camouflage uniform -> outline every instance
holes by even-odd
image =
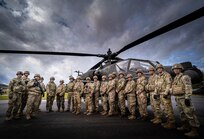
[[[172,79],[169,73],[163,71],[163,72],[159,74],[157,79],[156,82],[155,94],[159,94],[160,95],[160,99],[163,109],[163,111],[167,120],[167,122],[161,125],[165,128],[172,128],[176,125],[174,125],[175,121],[173,111],[170,92],[171,83]],[[158,66],[157,64],[157,69],[159,68],[163,68],[163,66],[159,64]]]
[[[60,85],[58,85],[56,93],[56,98],[58,110],[58,112],[60,112],[60,108],[62,108],[62,112],[64,112],[65,105],[64,104],[64,97],[66,88],[64,84],[64,82],[62,79],[60,82]]]
[[[112,79],[112,74],[110,74],[109,77],[109,79],[107,91],[109,104],[109,111],[108,115],[111,116],[113,115],[114,110],[115,96],[116,83],[114,79]]]
[[[100,91],[99,93],[100,89],[99,91],[100,87],[100,81],[97,80],[98,79],[97,76],[94,76],[94,80],[95,78],[96,80],[95,79],[93,83],[94,85],[94,91],[93,104],[95,109],[94,109],[97,113],[99,110],[99,97],[100,93],[99,95]]]
[[[120,107],[119,109],[119,99],[118,92],[116,92],[115,97],[114,109],[114,113],[117,115],[119,111]],[[118,80],[116,72],[114,72],[112,73],[113,77],[113,80],[115,80],[116,88],[118,87]]]
[[[157,124],[161,123],[161,117],[160,100],[158,96],[158,98],[154,95],[156,95],[155,92],[155,84],[157,79],[157,75],[154,73],[152,76],[151,74],[148,80],[148,84],[146,85],[146,89],[150,94],[150,104],[154,115],[154,119],[150,120],[155,124]]]
[[[17,119],[18,118],[19,118],[18,112],[21,102],[21,98],[22,98],[21,96],[24,91],[25,93],[26,87],[26,86],[23,80],[21,79],[23,78],[18,77],[13,79],[12,79],[9,84],[9,95],[8,108],[6,114],[6,120],[11,120],[13,118]],[[17,75],[20,74],[22,75],[24,73],[20,72],[17,72]]]
[[[128,107],[130,113],[131,115],[127,118],[131,120],[132,120],[136,118],[135,114],[136,102],[136,98],[135,91],[136,85],[134,80],[132,80],[132,76],[133,75],[129,74],[126,76],[129,78],[131,78],[131,80],[128,80],[128,81],[125,88],[125,94],[127,95]]]
[[[43,83],[43,80],[44,80],[42,76],[40,81],[39,81],[40,82],[43,90],[43,96],[46,90],[45,84]],[[40,110],[39,108],[40,108],[41,102],[42,101],[42,95],[39,95],[37,101],[38,101],[38,110]],[[43,97],[44,97],[44,96]]]
[[[66,91],[68,94],[68,100],[67,111],[70,111],[71,105],[72,107],[72,111],[74,111],[74,106],[73,108],[74,104],[74,90],[73,92],[74,85],[74,81],[70,81],[67,85],[66,87]]]
[[[140,116],[143,118],[147,117],[148,113],[147,112],[147,98],[145,90],[145,86],[147,82],[144,76],[143,75],[137,79],[136,88],[137,99],[139,108]]]
[[[28,96],[28,91],[26,86],[26,89],[22,94],[21,103],[18,113],[20,114],[18,115],[23,115],[23,111],[25,108],[27,102]],[[22,75],[22,79],[25,83],[25,85],[27,85],[27,84],[30,80],[30,78],[29,78],[24,75],[23,77]],[[24,73],[25,75],[25,72]]]
[[[181,131],[188,131],[191,127],[191,132],[184,134],[190,137],[197,137],[198,135],[197,129],[200,125],[196,115],[195,112],[193,105],[190,100],[190,96],[192,95],[192,86],[190,77],[187,75],[183,75],[182,73],[178,73],[180,74],[177,74],[173,81],[172,86],[172,94],[173,96],[174,94],[177,105],[177,106],[180,112],[180,118],[183,123],[183,126],[177,129]],[[174,66],[173,64],[172,70],[177,69],[175,68],[183,70],[182,69],[184,68],[179,64],[175,64]]]
[[[116,92],[118,93],[118,97],[119,103],[118,103],[121,113],[121,115],[125,115],[125,96],[124,92],[125,86],[126,81],[125,78],[123,77],[122,78],[121,78],[118,80]],[[125,73],[119,73],[119,75],[120,77],[120,74],[123,74],[123,75],[124,76],[124,74]]]
[[[105,81],[104,79],[101,83],[100,90],[100,94],[102,98],[101,97],[103,110],[101,113],[102,115],[106,115],[108,111],[108,97],[107,92],[108,82],[106,81],[106,76],[102,76],[102,80],[104,77]]]
[[[46,106],[46,110],[50,112],[52,112],[52,108],[56,93],[57,86],[56,85],[54,82],[49,82],[46,86],[47,97]]]
[[[84,86],[83,82],[81,81],[81,77],[77,77],[77,80],[80,80],[76,82],[74,86],[74,111],[75,109],[74,113],[79,114],[80,114],[81,110],[81,96],[83,92]]]
[[[85,101],[86,110],[84,114],[90,115],[91,113],[92,115],[93,109],[93,102],[92,98],[93,100],[94,87],[93,83],[90,82],[91,79],[89,77],[85,79],[90,81],[86,83],[84,87]]]

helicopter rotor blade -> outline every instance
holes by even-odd
[[[186,24],[195,20],[199,18],[203,17],[204,13],[204,7],[201,7],[201,8],[181,18],[165,26],[161,27],[161,28],[150,33],[129,44],[125,46],[117,52],[112,54],[114,55],[112,56],[116,56],[121,53],[133,47],[146,41],[158,36],[174,29]]]
[[[93,56],[100,57],[104,57],[106,56],[101,54],[97,54],[81,53],[65,52],[60,52],[44,51],[31,51],[15,50],[0,50],[0,53],[5,53],[20,54],[32,54],[47,55],[55,55],[70,56]]]
[[[105,57],[104,59],[103,59],[96,64],[91,68],[90,69],[90,70],[97,69],[102,63],[106,61]]]

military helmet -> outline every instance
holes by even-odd
[[[93,76],[93,79],[98,79],[98,77],[97,76]]]
[[[180,64],[175,64],[172,66],[172,70],[176,69],[180,69],[183,70],[183,66]]]
[[[103,74],[102,79],[107,79],[106,75],[104,75]]]
[[[50,77],[50,80],[55,80],[55,78],[54,77]]]
[[[137,69],[136,71],[136,75],[138,73],[142,73],[143,75],[143,73],[142,69]]]
[[[133,77],[132,74],[128,74],[127,77],[127,78],[131,77],[132,78]]]
[[[40,74],[36,74],[35,73],[34,78],[36,77],[39,77],[40,79]]]
[[[118,73],[114,72],[111,74],[117,76],[117,74]]]
[[[90,77],[86,77],[86,80],[91,80],[91,78]]]
[[[69,76],[69,80],[73,79],[74,81],[74,77],[73,76]]]
[[[122,75],[121,74],[125,76],[125,73],[121,71],[120,71],[118,75]]]
[[[76,78],[81,80],[81,76],[76,76],[78,77]]]
[[[164,69],[163,65],[161,64],[157,64],[156,67],[156,69],[160,68]]]
[[[44,80],[43,76],[42,78],[41,76],[41,80]]]
[[[153,66],[149,66],[148,71],[155,71],[155,68]]]
[[[23,75],[23,72],[21,71],[19,71],[15,74],[18,75]]]
[[[24,71],[24,74],[26,74],[30,75],[30,72],[28,71]]]
[[[108,77],[113,77],[113,74],[109,74]]]
[[[64,80],[61,80],[59,81],[64,83]]]

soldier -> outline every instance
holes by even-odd
[[[116,92],[118,94],[118,98],[119,102],[118,104],[120,109],[121,115],[121,117],[124,117],[125,115],[125,96],[124,92],[126,80],[125,79],[125,74],[122,72],[119,73],[119,77],[120,79],[118,81]]]
[[[136,84],[136,90],[137,100],[139,108],[139,112],[142,119],[142,120],[146,120],[147,118],[148,113],[147,112],[147,95],[145,91],[145,87],[147,83],[147,82],[144,75],[143,76],[143,71],[140,69],[139,68],[136,72],[137,78],[138,76]]]
[[[66,86],[66,91],[68,94],[68,101],[67,110],[65,111],[69,112],[72,105],[72,113],[74,110],[74,94],[73,90],[74,86],[74,77],[70,76],[69,79],[70,80],[68,84]]]
[[[31,119],[31,114],[32,116],[36,116],[36,115],[38,111],[39,100],[38,102],[38,100],[40,95],[40,98],[43,93],[44,93],[42,87],[42,83],[40,83],[40,76],[39,74],[35,74],[34,79],[33,79],[30,81],[29,81],[27,85],[28,89],[28,98],[27,102],[26,117],[27,120]]]
[[[45,84],[43,83],[44,79],[42,76],[39,82],[41,83],[43,91],[43,94],[38,96],[38,111],[40,111],[40,107],[42,99],[43,96],[44,98],[44,93],[46,90]]]
[[[113,79],[113,75],[111,74],[110,73],[108,77],[109,77],[108,87],[107,91],[109,104],[109,111],[108,116],[112,116],[114,111],[115,98],[115,94],[116,84],[115,80]]]
[[[62,108],[62,112],[64,112],[65,105],[64,104],[64,96],[66,88],[64,84],[64,80],[60,80],[60,83],[58,87],[57,88],[56,95],[57,105],[58,109],[57,112],[60,112],[60,108]]]
[[[90,77],[86,77],[86,80],[87,82],[84,87],[85,100],[86,110],[84,113],[84,114],[89,115],[91,115],[93,111],[93,100],[94,88],[94,84],[90,82],[91,80],[91,78]]]
[[[151,66],[150,66],[148,70],[149,70],[149,74],[150,76],[148,80],[148,84],[146,85],[146,89],[150,94],[150,102],[151,106],[154,116],[154,118],[150,121],[153,122],[155,124],[160,124],[161,122],[160,103],[160,98],[158,97],[156,97],[155,92],[155,84],[157,79],[157,75],[155,73],[155,68]]]
[[[184,134],[187,136],[190,137],[198,137],[199,135],[197,129],[198,129],[200,125],[196,115],[195,112],[195,110],[191,101],[190,97],[192,94],[192,86],[190,77],[188,75],[184,75],[180,72],[184,69],[183,68],[181,64],[174,64],[172,68],[173,72],[177,75],[176,76],[173,81],[172,88],[172,94],[173,96],[174,94],[177,105],[177,106],[180,112],[180,116],[182,123],[183,121],[183,126],[177,128],[177,130],[186,132],[190,130],[190,132]]]
[[[93,104],[95,109],[94,109],[97,114],[99,111],[99,97],[100,93],[99,95],[100,91],[99,93],[100,89],[99,91],[100,87],[100,82],[98,81],[98,77],[96,76],[93,77],[94,81],[93,83],[94,85],[94,91]]]
[[[26,90],[22,93],[21,104],[18,112],[21,117],[23,115],[23,111],[26,105],[28,97],[28,91],[26,87]],[[22,79],[25,83],[27,86],[27,84],[30,80],[31,79],[27,77],[30,75],[29,71],[25,71],[23,77],[22,75]]]
[[[47,97],[46,108],[47,112],[53,112],[52,108],[56,93],[56,88],[57,90],[56,84],[54,82],[55,78],[53,76],[52,78],[51,76],[50,81],[46,86]]]
[[[8,104],[8,108],[6,114],[6,120],[11,120],[12,118],[17,119],[19,119],[19,115],[18,112],[21,102],[21,100],[22,96],[21,98],[22,93],[26,90],[26,86],[24,81],[22,79],[23,72],[19,71],[16,73],[17,77],[12,79],[9,84],[9,93],[8,97],[9,99]]]
[[[104,74],[102,77],[102,80],[100,88],[100,94],[102,98],[102,100],[101,98],[102,102],[103,112],[102,110],[101,115],[107,115],[108,113],[108,97],[107,92],[108,82],[106,80],[107,78]]]
[[[156,68],[158,73],[158,77],[156,81],[155,95],[156,99],[158,97],[160,97],[160,99],[163,110],[165,116],[167,121],[164,123],[162,123],[162,126],[165,128],[170,129],[175,128],[175,121],[173,111],[170,92],[171,83],[172,79],[169,73],[165,72],[164,69],[163,65],[159,64],[157,64]]]
[[[81,82],[81,78],[79,75],[76,80],[76,82],[74,86],[74,110],[76,111],[72,112],[76,114],[76,115],[80,114],[81,110],[81,97],[83,93],[84,85],[82,81]]]
[[[136,99],[135,90],[136,86],[135,82],[132,78],[132,75],[130,74],[127,75],[128,81],[125,88],[125,94],[127,95],[128,107],[129,111],[131,115],[129,116],[128,117],[129,120],[134,120],[136,118],[135,113],[136,103]]]
[[[115,98],[114,109],[114,113],[117,115],[119,111],[119,103],[118,98],[118,94],[116,91]],[[115,80],[116,85],[116,89],[118,85],[118,80],[116,72],[114,72],[112,74],[113,76],[113,80]]]

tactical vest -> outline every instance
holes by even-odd
[[[181,95],[185,94],[185,88],[184,84],[182,80],[183,75],[180,75],[177,79],[175,76],[172,86],[172,95]]]

